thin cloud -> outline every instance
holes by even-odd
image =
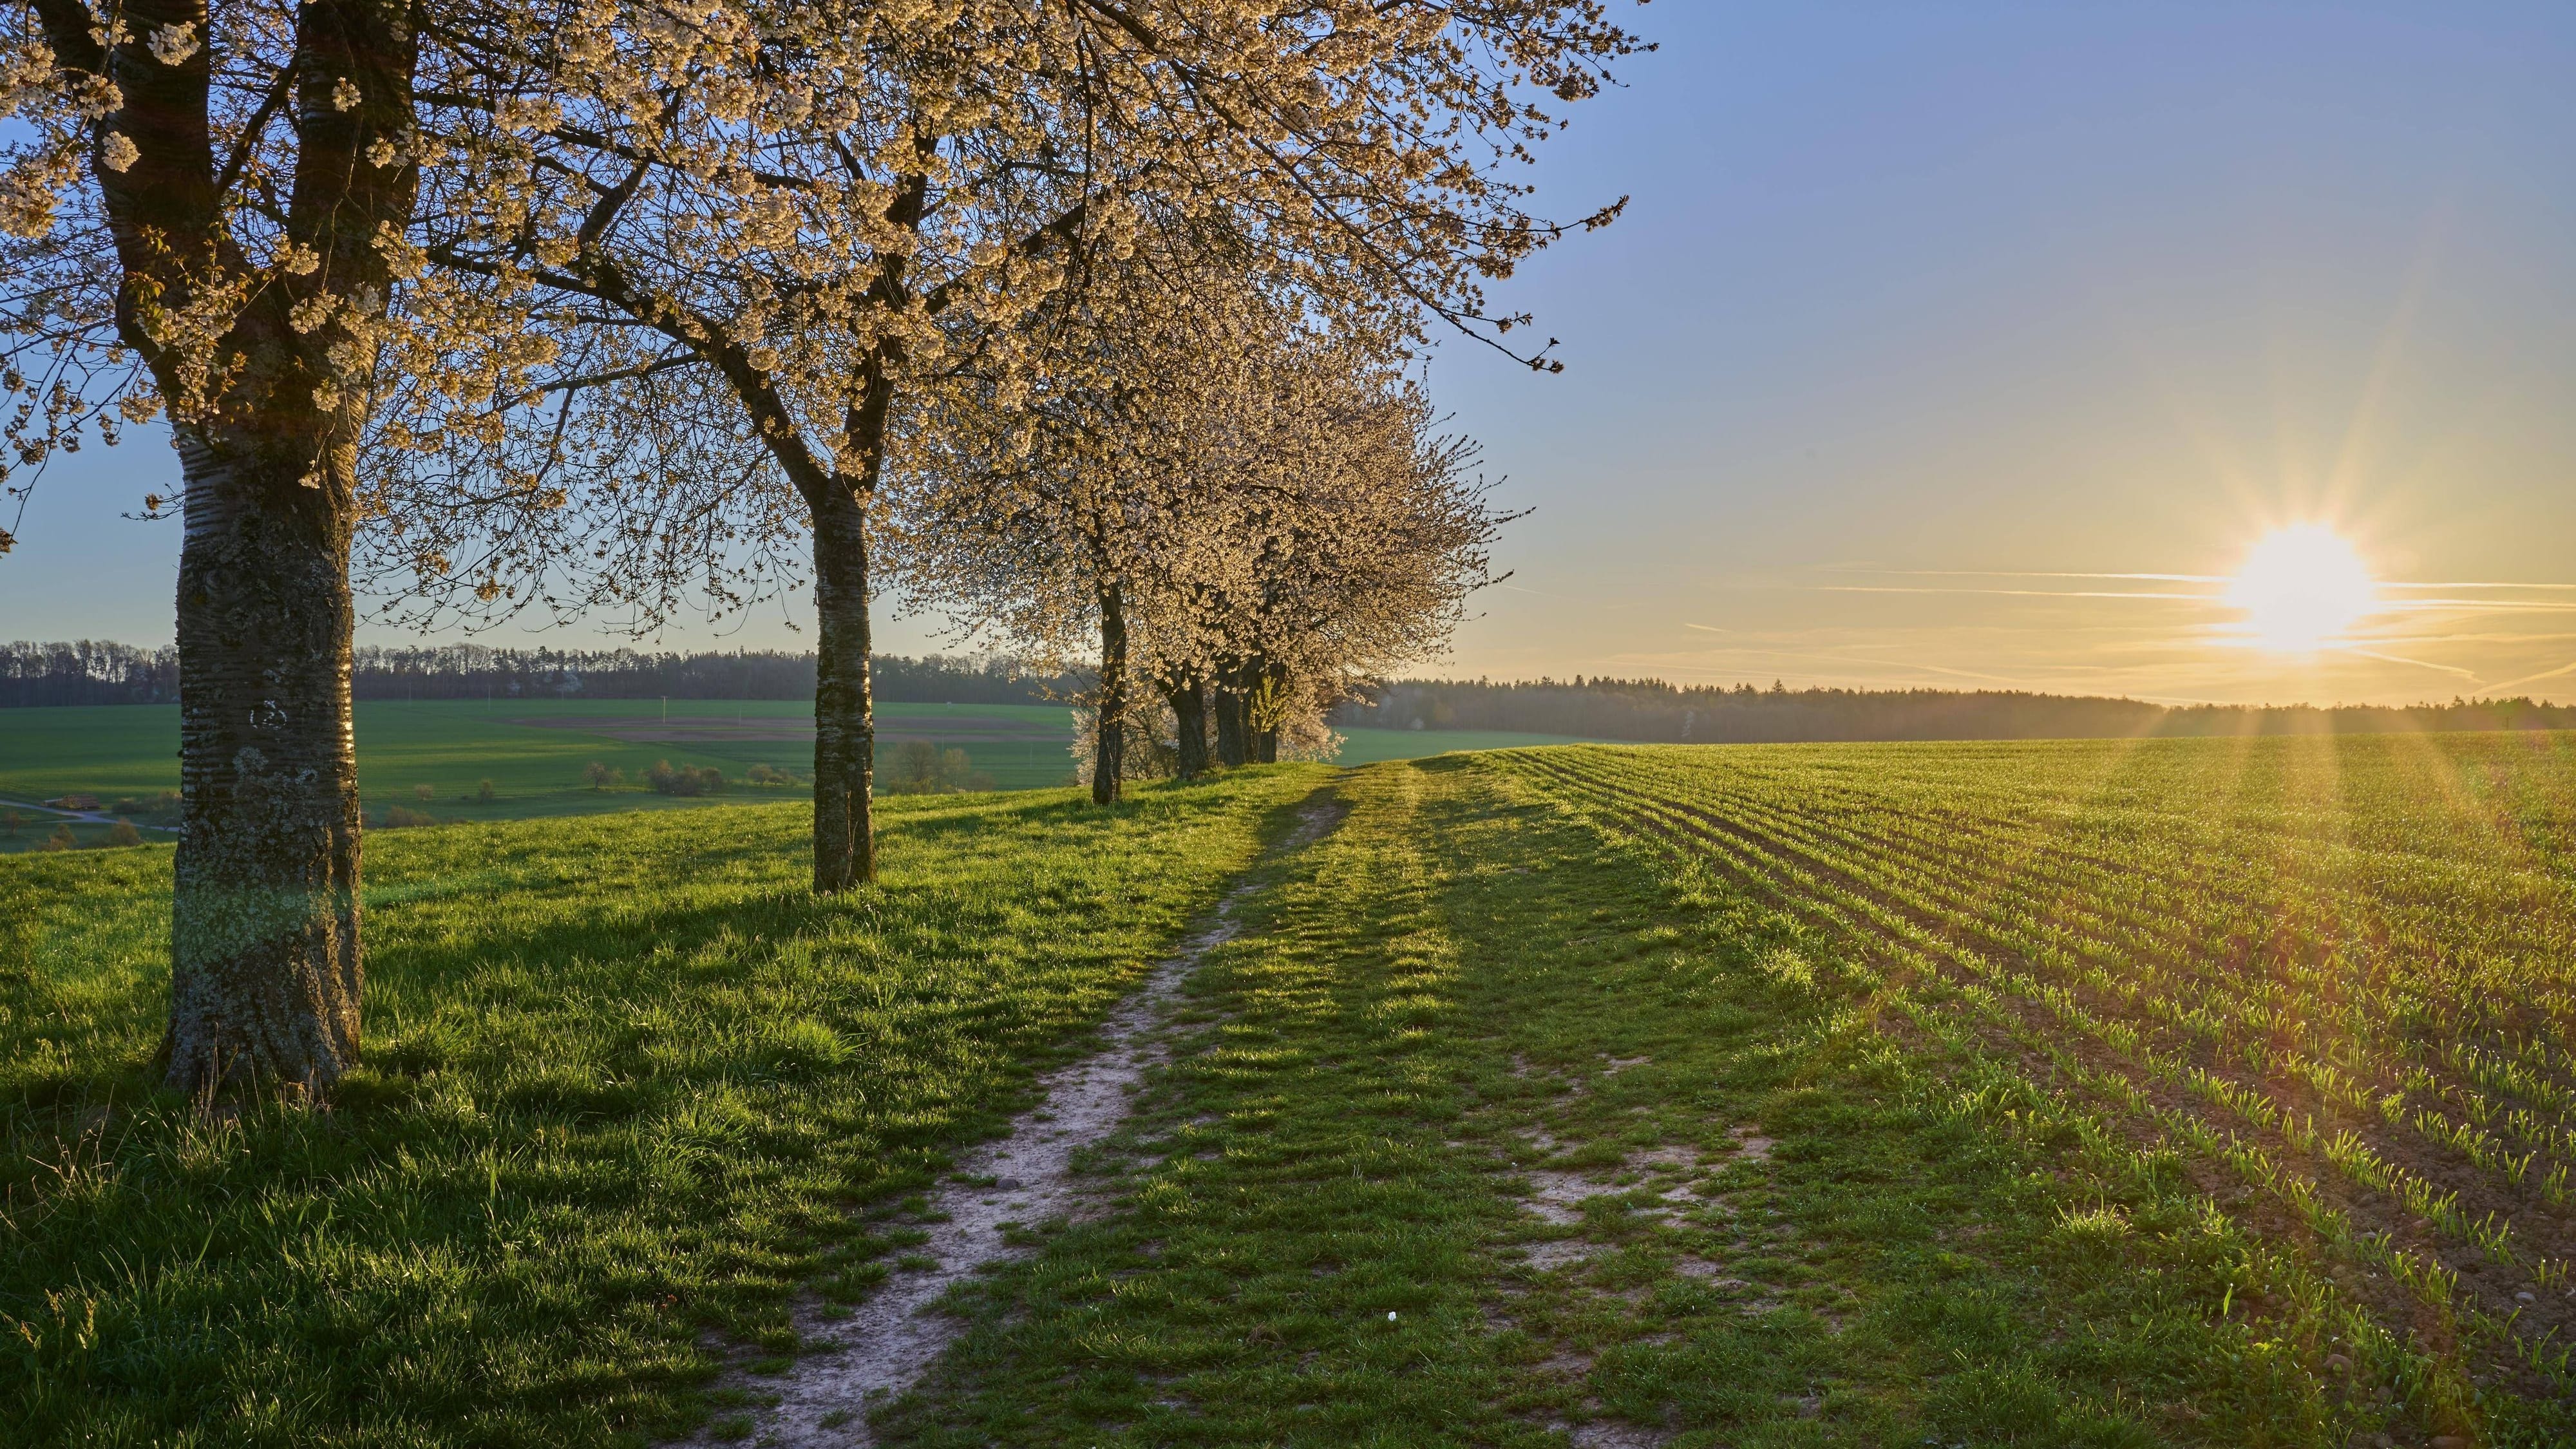
[[[2557,583],[2466,582],[2462,581],[2434,582],[2380,581],[2380,586],[2385,588],[2422,589],[2576,591],[2576,584]]]
[[[2212,596],[2180,593],[1972,588],[1944,588],[1888,586],[1814,585],[1805,587],[1811,591],[1886,594],[1982,596],[2057,598],[2148,599],[2208,603],[2221,602]]]
[[[2461,676],[2475,683],[2479,677],[2475,672],[2461,667],[2445,665],[2354,647],[2342,651],[2385,662],[2412,666]]]
[[[2485,687],[2495,692],[2553,678],[2576,674],[2576,662]]]
[[[2485,600],[2461,598],[2436,598],[2390,601],[2379,606],[2381,612],[2410,612],[2446,610],[2468,613],[2493,612],[2532,612],[2543,613],[2576,612],[2576,601],[2564,602],[2533,600]]]
[[[1823,654],[1801,651],[1775,650],[1749,646],[1736,646],[1716,653],[1839,665],[1847,668],[1856,664],[1882,669],[1910,670],[1984,681],[2028,689],[2044,688],[2048,686],[2002,676],[1911,661],[1856,659],[1846,655]],[[1718,673],[1721,666],[1711,665],[1681,666],[1711,673]],[[1632,662],[1649,662],[1649,658],[1638,658]]]
[[[1828,565],[1824,571],[1903,577],[2074,579],[2221,584],[2233,583],[2233,576],[2161,572],[1926,569],[1898,569],[1852,565]],[[2576,583],[2536,583],[2497,581],[2416,581],[2383,579],[2374,581],[2379,588],[2405,590],[2448,589],[2490,591],[2541,591],[2576,592]]]
[[[1956,623],[1908,618],[1909,609],[1870,610],[1836,625],[1748,622],[1723,627],[1682,619],[1685,631],[1720,636],[1706,647],[1629,653],[1622,664],[1684,678],[1731,678],[1779,672],[1792,680],[1887,688],[1951,681],[1953,686],[2118,694],[2173,703],[2295,697],[2393,698],[2426,672],[2448,675],[2466,692],[2567,691],[2576,663],[2530,671],[2576,639],[2561,615],[2576,614],[2576,583],[2522,583],[2494,580],[2380,580],[2378,599],[2340,646],[2303,661],[2262,650],[2225,594],[2226,576],[2156,571],[1901,568],[1847,559],[1792,572],[1710,579],[1710,585],[1774,596],[1808,593],[1882,594],[1896,600],[1956,594]],[[2090,600],[2189,605],[2188,612],[2090,608]]]
[[[2077,571],[1885,569],[1873,567],[1836,566],[1834,571],[1875,574],[1890,576],[1939,577],[2041,578],[2220,583],[2231,582],[2226,576],[2149,572],[2101,572]]]
[[[2411,647],[2426,645],[2467,644],[2519,644],[2530,645],[2562,642],[2576,638],[2576,634],[2562,633],[2514,633],[2480,632],[2475,633],[2403,634],[2365,634],[2361,636],[2372,644]]]

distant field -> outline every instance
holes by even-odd
[[[1403,730],[1342,726],[1336,731],[1344,737],[1344,744],[1333,763],[1349,766],[1428,757],[1452,752],[1532,747],[1592,742],[1583,737],[1499,731],[1447,730]]]
[[[394,804],[446,820],[494,820],[703,805],[711,801],[657,796],[642,786],[643,775],[656,761],[720,770],[737,785],[722,800],[799,797],[798,787],[754,787],[738,783],[754,763],[809,776],[812,756],[811,706],[803,701],[360,701],[356,707],[361,790],[370,818]],[[176,789],[176,706],[105,706],[0,710],[0,798],[31,802],[73,793],[96,795],[104,803]],[[997,790],[1043,788],[1067,783],[1072,775],[1070,714],[1064,706],[889,704],[876,707],[881,747],[889,751],[910,739],[965,752]],[[1567,743],[1562,737],[1508,733],[1348,729],[1340,763],[1360,764],[1461,750]],[[54,827],[30,817],[14,836],[0,829],[0,853],[30,849]],[[584,769],[594,761],[624,772],[625,784],[602,791],[584,784]],[[107,827],[75,826],[78,843],[92,844]],[[479,798],[484,780],[492,782],[493,800]]]
[[[488,820],[703,805],[710,800],[661,797],[644,788],[641,777],[657,761],[720,770],[737,785],[723,800],[799,797],[796,787],[757,788],[738,783],[753,763],[810,775],[812,740],[810,704],[780,701],[670,701],[615,701],[505,701],[359,702],[356,708],[361,794],[370,815],[394,804],[447,819]],[[0,710],[0,798],[30,801],[83,792],[107,801],[176,788],[177,709],[173,705]],[[999,789],[1024,789],[1065,783],[1071,771],[1067,711],[1053,706],[890,704],[878,708],[880,739],[889,748],[911,738],[965,751]],[[601,792],[584,784],[585,766],[595,761],[624,772],[625,784]],[[23,847],[41,831],[0,839],[0,851]],[[494,800],[478,798],[484,780],[492,781]]]

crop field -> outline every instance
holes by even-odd
[[[1425,758],[1447,753],[1535,747],[1588,742],[1582,737],[1505,731],[1473,730],[1405,730],[1369,727],[1335,727],[1344,740],[1332,763],[1347,766]]]
[[[2575,1432],[2554,1318],[2565,1310],[2547,1193],[2513,1186],[2514,1231],[2476,1209],[2502,1259],[2431,1221],[2471,1203],[2342,1190],[2275,1133],[2143,1070],[2122,1090],[2069,1029],[2015,1010],[2049,989],[1998,981],[2015,948],[1857,900],[1790,841],[1791,819],[1828,815],[1862,837],[1842,863],[1928,894],[1971,863],[1995,919],[2097,915],[2063,887],[2079,861],[2141,849],[2108,902],[2172,883],[2252,882],[2262,901],[2205,921],[2247,994],[2328,959],[2314,920],[2285,909],[2291,870],[2342,870],[2306,886],[2342,902],[2333,930],[2430,902],[2446,850],[2468,871],[2496,870],[2457,831],[2550,833],[2568,777],[2557,742],[2422,741],[1527,751],[1382,766],[1343,781],[1351,816],[1268,900],[1259,926],[1202,969],[1193,1006],[1204,1046],[1180,1060],[1116,1148],[1122,1210],[1070,1228],[961,1298],[968,1336],[921,1392],[879,1415],[890,1442],[951,1449],[984,1444],[1484,1444],[1694,1449],[1749,1445],[2566,1445]],[[2333,1116],[2278,1083],[2296,1048],[2276,1034],[2259,1071],[2201,1067],[2249,1107],[2260,1090],[2355,1163],[2364,1145],[2389,1164],[2456,1081],[2438,1017],[2410,1015],[2422,1098]],[[2397,880],[2360,875],[2331,781],[2403,794],[2372,814]],[[2454,956],[2486,946],[2492,919],[2417,916]],[[2172,957],[2129,938],[2106,950],[2152,981]],[[2338,989],[2319,1016],[2358,1020],[2364,993]],[[2487,1021],[2458,1045],[2482,1050],[2524,1028]],[[2499,1118],[2534,1095],[2477,1088]],[[1990,963],[1981,977],[1934,966],[1967,953]],[[2450,805],[2416,822],[2398,812],[2431,794]],[[2463,1186],[2483,1170],[2444,1146]]]
[[[2346,1373],[2425,1354],[2422,1394],[2467,1405],[2483,1396],[2569,1403],[2568,1353],[2576,1296],[2576,739],[2535,734],[2193,742],[1561,751],[1507,756],[1507,768],[1704,889],[1746,892],[1788,924],[1780,969],[1833,983],[1879,1016],[1895,1039],[1960,1053],[1968,1080],[2008,1093],[2037,1088],[2074,1111],[2068,1130],[2120,1143],[2209,1192],[2221,1209],[2298,1248],[2319,1277],[2309,1287],[2365,1310],[2368,1341],[2338,1353]]]

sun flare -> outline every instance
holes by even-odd
[[[2278,653],[2310,654],[2342,644],[2348,631],[2378,607],[2378,589],[2368,566],[2351,543],[2323,524],[2303,523],[2276,528],[2252,544],[2225,597],[2228,603],[2246,612],[2241,629],[2255,646]]]

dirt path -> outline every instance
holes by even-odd
[[[951,1288],[987,1266],[1032,1251],[1006,1242],[1004,1224],[1031,1225],[1079,1215],[1092,1206],[1094,1189],[1070,1170],[1077,1151],[1105,1140],[1127,1116],[1130,1097],[1150,1069],[1168,1060],[1169,1046],[1152,1033],[1180,986],[1210,951],[1239,934],[1234,908],[1262,884],[1257,869],[1221,898],[1210,924],[1184,942],[1103,1024],[1103,1050],[1040,1079],[1043,1101],[1014,1120],[1006,1136],[966,1154],[930,1197],[931,1237],[915,1251],[936,1260],[936,1267],[897,1274],[844,1318],[827,1319],[817,1304],[799,1311],[796,1330],[808,1342],[840,1345],[800,1357],[786,1374],[743,1381],[742,1386],[778,1400],[755,1415],[754,1443],[790,1449],[819,1446],[846,1449],[874,1443],[866,1415],[911,1388],[956,1336],[961,1325],[950,1316],[926,1311]],[[1321,793],[1301,807],[1299,824],[1269,859],[1292,853],[1320,838],[1341,818],[1342,806]]]

